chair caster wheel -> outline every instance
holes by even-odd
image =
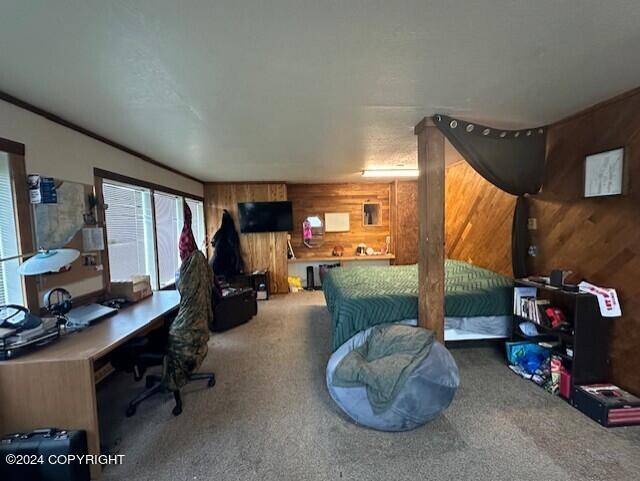
[[[216,381],[215,377],[211,377],[208,382],[208,387],[214,387],[216,383]]]
[[[175,406],[172,411],[172,414],[175,416],[179,416],[182,412],[182,407],[180,406]]]
[[[130,406],[132,405],[128,406],[125,413],[126,415],[126,417],[131,417],[135,414],[137,409],[136,406]]]

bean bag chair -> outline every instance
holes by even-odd
[[[434,419],[450,405],[459,384],[459,373],[456,363],[447,349],[437,341],[433,341],[428,354],[413,370],[407,377],[389,406],[381,412],[372,405],[365,385],[345,387],[334,375],[339,364],[350,352],[364,344],[368,339],[373,329],[380,329],[380,326],[375,326],[356,334],[335,351],[329,360],[326,371],[326,380],[329,393],[338,406],[354,421],[358,424],[382,431],[406,431],[414,429]],[[411,327],[410,329],[422,329]]]

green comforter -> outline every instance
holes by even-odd
[[[330,269],[323,281],[323,288],[328,308],[332,317],[332,350],[334,351],[357,332],[377,324],[418,318],[418,269],[416,265],[406,266],[372,267],[367,266]],[[447,259],[445,263],[445,317],[470,317],[511,315],[513,307],[513,284],[511,279],[491,271],[474,266],[462,261]]]
[[[333,385],[343,387],[366,386],[368,399],[374,413],[380,414],[389,408],[404,385],[407,378],[428,355],[433,344],[434,338],[433,332],[425,329],[396,324],[386,324],[373,327],[365,343],[347,354],[337,366],[333,376]]]

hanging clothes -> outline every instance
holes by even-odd
[[[164,357],[163,366],[162,383],[165,388],[172,391],[178,390],[189,382],[189,376],[199,368],[208,351],[207,343],[209,339],[209,325],[213,319],[211,298],[212,282],[212,275],[205,257],[203,253],[196,249],[183,262],[180,269],[180,279],[177,287],[181,297],[179,310],[169,329],[167,353]]]
[[[233,218],[225,208],[220,227],[213,237],[212,244],[214,251],[213,259],[211,265],[216,276],[232,277],[236,275],[244,273],[244,265],[241,253],[240,240],[234,224]]]
[[[183,200],[184,223],[178,246],[182,262],[177,287],[180,297],[180,305],[179,310],[169,329],[167,352],[163,361],[162,383],[165,388],[173,391],[178,390],[184,385],[188,383],[190,374],[197,370],[206,356],[208,348],[207,344],[209,337],[209,325],[213,319],[212,302],[211,304],[212,274],[204,254],[198,250],[191,227],[191,212],[187,204]]]
[[[192,213],[187,203],[183,199],[183,209],[184,223],[179,242],[179,249],[181,261],[185,261],[193,251],[198,249],[192,230]]]

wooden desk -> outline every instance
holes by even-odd
[[[288,276],[299,276],[302,280],[302,284],[306,287],[306,269],[309,265],[314,268],[314,286],[320,286],[321,282],[319,274],[319,266],[322,264],[340,264],[341,267],[360,266],[388,266],[396,257],[392,254],[361,256],[316,256],[310,255],[294,258],[296,259],[288,259]]]
[[[388,261],[396,259],[394,254],[381,254],[379,255],[370,255],[358,256],[354,255],[338,256],[316,256],[310,255],[297,257],[293,259],[288,259],[288,263],[312,263],[316,262],[337,263],[356,261],[360,262],[377,261]]]
[[[51,427],[87,431],[89,454],[100,454],[100,442],[94,371],[94,363],[127,341],[159,327],[165,317],[178,309],[180,298],[177,291],[158,291],[152,296],[80,332],[68,334],[50,345],[13,360],[0,362],[0,434],[28,431],[36,428]],[[101,475],[100,465],[91,465],[91,473],[93,480]]]

